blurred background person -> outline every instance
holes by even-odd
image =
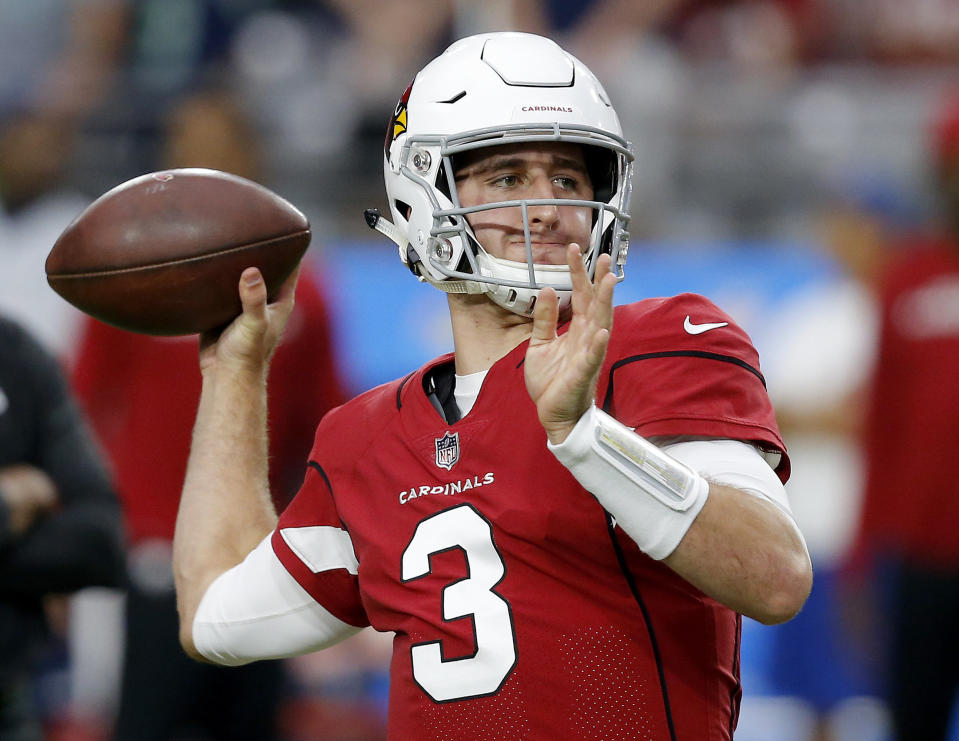
[[[877,593],[887,601],[872,604],[874,614],[883,618],[889,654],[884,678],[897,741],[939,741],[948,737],[959,680],[959,552],[959,488],[951,464],[959,452],[959,388],[956,371],[959,366],[959,90],[939,105],[929,139],[930,167],[940,202],[939,217],[924,234],[905,243],[883,273],[879,291],[880,322],[879,347],[865,425],[866,483],[856,558],[871,560]]]
[[[178,648],[178,625],[170,559],[175,519],[200,387],[196,337],[159,338],[125,332],[91,319],[85,321],[72,376],[75,388],[114,467],[130,540],[129,581],[125,602],[125,644],[115,738],[119,741],[165,741],[182,738],[265,741],[275,737],[285,675],[282,662],[266,662],[232,670],[193,662]],[[341,380],[334,356],[326,302],[308,258],[303,264],[293,320],[276,357],[269,384],[273,409],[270,416],[271,482],[281,508],[300,484],[314,428],[323,414],[342,400]],[[161,159],[166,167],[211,167],[256,180],[260,178],[257,136],[226,89],[210,89],[185,96],[167,116]]]
[[[69,354],[80,314],[55,294],[46,283],[44,265],[47,254],[60,233],[89,203],[87,196],[65,181],[77,134],[75,121],[67,116],[42,108],[25,108],[0,114],[0,310],[29,328],[38,340],[61,359]]]
[[[19,325],[0,314],[0,657],[0,737],[6,741],[41,741],[44,737],[41,713],[35,706],[37,689],[33,683],[38,664],[51,642],[47,610],[55,610],[61,596],[92,585],[118,586],[123,580],[123,542],[119,508],[103,462],[68,388],[57,359]]]
[[[31,3],[0,2],[0,68],[6,71],[0,80],[0,117],[17,108],[42,109],[78,120],[82,119],[98,106],[111,92],[118,76],[128,29],[128,0],[40,0]]]
[[[743,718],[750,722],[753,709],[789,718],[790,738],[806,741],[882,741],[888,737],[889,725],[882,698],[875,647],[853,634],[842,568],[852,546],[861,505],[863,484],[862,440],[867,392],[876,353],[879,323],[876,295],[879,279],[899,240],[915,226],[918,218],[911,200],[887,174],[859,171],[839,174],[824,184],[821,210],[816,216],[826,276],[790,293],[764,321],[764,371],[795,470],[787,486],[799,525],[806,538],[816,576],[814,590],[799,616],[789,624],[769,629],[769,679],[774,700],[747,702]]]
[[[125,0],[42,0],[28,3],[0,2],[0,104],[0,310],[24,325],[44,345],[61,359],[69,354],[78,314],[47,286],[42,265],[57,236],[89,202],[88,194],[72,177],[77,158],[81,155],[83,130],[91,114],[109,98],[119,75],[126,24]]]
[[[44,269],[45,258],[59,234],[90,201],[90,192],[75,176],[77,164],[84,152],[83,137],[92,113],[108,99],[119,76],[125,27],[125,0],[43,0],[35,3],[0,2],[0,66],[5,72],[0,81],[0,312],[21,323],[46,350],[64,364],[73,350],[80,313],[56,296],[45,280]],[[55,600],[54,639],[31,677],[42,722],[53,735],[60,707],[76,700],[69,686],[69,670],[75,660],[96,654],[96,646],[70,641],[69,634],[75,627],[75,606],[116,592],[113,588],[93,587],[73,591],[70,597]],[[116,644],[119,634],[115,626],[101,625],[101,632],[109,643]],[[82,691],[89,693],[96,684],[95,675]]]

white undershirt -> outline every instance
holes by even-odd
[[[454,399],[460,411],[461,416],[465,417],[471,410],[474,405],[489,369],[465,375],[455,375],[454,395]]]

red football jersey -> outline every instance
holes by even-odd
[[[272,540],[275,552],[299,583],[332,613],[349,623],[395,632],[390,691],[390,736],[399,739],[584,739],[609,738],[729,740],[738,715],[740,617],[691,586],[664,565],[647,557],[614,525],[598,503],[550,453],[523,377],[525,342],[490,368],[472,411],[453,425],[444,421],[423,390],[428,371],[453,359],[443,356],[404,379],[376,388],[327,415],[319,427],[305,484],[281,518]],[[686,435],[737,438],[784,451],[751,342],[730,318],[701,296],[687,295],[618,307],[596,402],[644,435]],[[316,551],[331,553],[346,531],[357,561],[340,569],[321,565],[324,558],[305,556],[310,538],[331,540]]]
[[[951,463],[957,451],[956,424],[959,419],[959,386],[954,375],[959,362],[959,244],[924,241],[906,244],[886,270],[880,292],[881,324],[877,366],[871,388],[864,439],[867,466],[865,494],[860,525],[860,545],[881,551],[891,550],[913,562],[944,569],[959,567],[959,537],[955,534],[959,515],[959,486]]]

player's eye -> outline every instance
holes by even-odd
[[[577,178],[569,176],[557,176],[553,178],[554,184],[559,187],[560,190],[567,192],[574,193],[578,192],[580,185],[580,180]]]
[[[520,181],[518,176],[514,174],[503,174],[494,178],[491,183],[494,187],[505,188],[511,188],[517,186]]]

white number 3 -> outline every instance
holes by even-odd
[[[513,622],[509,603],[493,590],[505,576],[505,565],[494,543],[490,523],[470,505],[464,504],[441,512],[419,523],[402,557],[402,580],[408,582],[430,574],[430,556],[456,547],[464,551],[468,576],[444,587],[442,594],[443,619],[448,621],[471,615],[473,619],[476,651],[472,656],[448,660],[444,659],[440,640],[413,645],[411,652],[414,680],[437,703],[493,694],[500,688],[516,664],[516,651]]]

